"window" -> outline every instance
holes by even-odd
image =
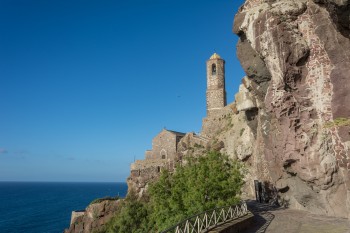
[[[212,64],[212,75],[216,75],[216,64]]]
[[[157,167],[157,172],[159,173],[161,170],[160,166]]]
[[[160,158],[162,159],[166,159],[167,157],[167,151],[163,148],[160,152]]]

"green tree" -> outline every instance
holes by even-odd
[[[235,204],[240,200],[239,196],[243,181],[242,167],[240,163],[230,160],[227,156],[217,152],[208,152],[206,155],[196,158],[189,156],[186,160],[186,165],[176,167],[176,172],[172,173],[166,170],[162,172],[160,179],[149,186],[149,196],[142,200],[137,200],[137,197],[132,193],[124,200],[122,206],[112,219],[101,232],[115,232],[122,233],[129,232],[134,233],[159,232],[193,215],[213,208]]]
[[[134,193],[130,193],[127,197],[123,202],[121,207],[114,217],[109,221],[105,228],[100,232],[115,233],[124,233],[128,232],[137,233],[142,233],[149,232],[148,227],[149,220],[148,217],[149,215],[147,202],[142,201],[138,200]]]
[[[241,171],[241,166],[238,162],[230,160],[227,156],[217,152],[209,152],[205,155],[197,158],[189,157],[187,160],[188,164],[185,166],[178,166],[175,173],[171,174],[165,170],[158,181],[151,185],[149,190],[150,196],[150,203],[152,211],[150,218],[154,223],[154,230],[162,230],[190,216],[203,211],[217,207],[235,204],[239,201],[240,190],[243,184],[243,175]]]

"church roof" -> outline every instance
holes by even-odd
[[[179,132],[166,129],[163,129],[178,136],[184,136],[186,133]]]
[[[215,53],[210,57],[210,61],[212,59],[221,59],[220,55],[216,53]]]

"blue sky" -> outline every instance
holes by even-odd
[[[235,47],[238,38],[232,32],[233,17],[244,0],[203,0],[199,1],[171,0],[96,1],[84,0],[0,0],[0,181],[124,181],[129,174],[129,167],[134,158],[143,159],[145,150],[151,148],[151,140],[163,127],[182,132],[200,132],[202,118],[206,116],[205,97],[206,85],[205,62],[215,50],[226,60],[226,85],[229,103],[232,101],[244,74],[235,55]]]

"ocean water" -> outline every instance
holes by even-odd
[[[62,233],[65,228],[69,227],[71,212],[74,210],[80,210],[85,209],[88,204],[94,199],[109,196],[114,196],[118,195],[124,197],[127,191],[127,183],[58,183],[38,182],[0,182],[0,233]]]

